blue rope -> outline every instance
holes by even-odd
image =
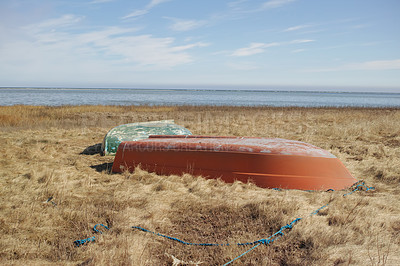
[[[310,216],[318,214],[320,210],[321,210],[328,206],[330,203],[327,204],[319,208],[310,214]]]
[[[74,245],[78,247],[85,244],[90,242],[94,242],[95,240],[95,236],[90,237],[85,239],[77,240],[72,243],[76,244]],[[93,229],[94,232],[102,234],[102,231],[101,231],[97,229],[97,226],[101,226],[108,230],[109,228],[106,226],[102,224],[96,224]]]
[[[224,266],[228,265],[246,254],[250,252],[262,244],[267,245],[271,244],[280,237],[285,235],[283,231],[287,229],[292,229],[294,225],[304,218],[297,218],[292,221],[286,225],[281,227],[278,231],[267,238],[261,239],[251,242],[237,243],[232,245],[242,246],[253,245],[253,247],[238,256],[230,261],[224,264]],[[146,232],[175,241],[185,245],[200,246],[229,246],[232,244],[226,243],[219,244],[215,243],[193,243],[184,241],[180,239],[159,233],[151,231],[142,227],[138,226],[133,226],[130,228],[140,230]],[[350,195],[355,192],[360,190],[365,189],[365,191],[373,190],[376,188],[366,186],[364,181],[359,181],[351,186],[352,191],[343,195],[344,197]],[[78,247],[88,242],[95,242],[95,236],[80,240],[74,241],[74,244]],[[329,206],[330,203],[325,205],[312,212],[309,216],[312,216],[317,214],[323,209]],[[109,228],[102,224],[96,224],[93,230],[97,233],[103,233],[95,228],[98,226],[102,226],[108,230]],[[327,191],[333,191],[332,189]],[[279,189],[273,189],[276,190],[281,190]]]
[[[350,187],[354,189],[352,191],[343,195],[344,197],[348,195],[350,195],[356,191],[362,190],[359,188],[365,188],[365,191],[373,190],[376,188],[366,186],[364,181],[359,181],[357,182]],[[261,244],[262,243],[260,243],[255,246],[240,255],[228,262],[223,265],[224,266],[228,265],[253,250]],[[330,203],[327,204],[319,208],[311,213],[310,216],[318,214],[320,210],[321,210],[327,207]],[[298,218],[292,222],[290,228],[298,221],[302,219],[303,218]],[[272,243],[275,240],[281,236],[283,236],[283,232],[282,235],[279,236],[274,239],[270,242],[266,243],[268,244]],[[284,227],[283,227],[276,233],[270,237],[270,238],[279,233],[285,226]],[[328,191],[334,191],[333,189],[329,189]]]
[[[363,181],[359,181],[357,182],[350,187],[354,189],[352,191],[343,195],[343,197],[350,195],[355,192],[361,190],[360,188],[365,188],[365,191],[373,190],[376,188],[374,187],[370,187],[366,186],[365,182]],[[316,210],[310,214],[310,216],[318,214],[318,212],[328,206],[331,203],[329,203],[325,205]],[[327,191],[335,191],[331,189]]]
[[[154,234],[171,240],[176,241],[185,245],[204,246],[229,246],[229,243],[224,244],[206,243],[194,243],[186,242],[177,238],[154,232],[144,228],[137,226],[132,226],[133,229],[138,229],[142,231]]]
[[[359,188],[365,188],[365,191],[374,190],[375,190],[375,187],[370,187],[366,186],[365,182],[363,181],[358,181],[358,182],[352,185],[353,190],[350,192],[343,195],[344,197],[350,195],[355,192],[361,190],[363,190]]]
[[[142,231],[154,234],[180,243],[185,245],[200,246],[229,246],[234,245],[243,246],[250,245],[263,244],[267,245],[272,243],[273,242],[278,238],[284,235],[283,231],[286,229],[291,229],[294,225],[296,223],[301,220],[301,218],[297,218],[290,223],[282,227],[275,233],[269,237],[265,239],[260,239],[253,242],[248,242],[232,244],[226,243],[219,244],[217,243],[195,243],[187,242],[183,240],[173,237],[158,233],[149,230],[142,227],[136,226],[132,226],[133,229],[138,229]]]

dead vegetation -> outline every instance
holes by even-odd
[[[131,228],[137,226],[179,238],[188,242],[206,243],[225,243],[250,242],[267,237],[298,217],[304,218],[287,234],[269,246],[262,245],[240,259],[237,264],[258,265],[398,265],[400,261],[400,167],[400,110],[395,109],[230,107],[146,106],[75,106],[53,107],[12,106],[0,108],[0,145],[2,152],[0,160],[0,235],[0,264],[135,265],[220,265],[243,253],[250,247],[204,247],[188,246]],[[196,134],[277,137],[305,141],[328,150],[340,158],[353,175],[377,189],[373,192],[358,192],[343,198],[345,191],[329,192],[280,191],[259,188],[250,184],[235,183],[231,184],[190,176],[160,176],[137,169],[133,174],[109,174],[112,157],[101,157],[97,152],[85,153],[88,147],[97,145],[110,128],[123,123],[162,119],[173,119]],[[78,248],[73,246],[73,241],[96,235],[96,242]],[[111,228],[97,235],[91,230],[96,223],[103,223]],[[332,203],[317,215],[309,217],[310,213],[328,202]]]

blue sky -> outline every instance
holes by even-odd
[[[229,1],[201,0],[32,0],[0,0],[0,86],[85,87],[199,88],[204,87],[286,89],[298,89],[400,91],[400,0],[235,0]]]

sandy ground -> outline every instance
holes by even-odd
[[[17,106],[13,107],[0,107],[0,146],[2,153],[0,160],[0,234],[0,264],[45,264],[86,265],[110,264],[125,265],[221,265],[244,252],[250,247],[201,247],[189,246],[130,228],[136,225],[191,242],[225,243],[250,242],[267,237],[298,217],[304,218],[270,246],[261,245],[238,260],[237,265],[400,265],[400,109],[274,108],[208,107],[118,107],[91,106],[50,108]],[[171,119],[196,134],[209,135],[276,137],[304,141],[326,149],[338,157],[356,178],[365,181],[367,185],[377,187],[374,191],[359,191],[343,198],[345,191],[325,192],[309,192],[293,190],[276,191],[238,182],[231,184],[190,176],[160,176],[137,169],[134,173],[110,174],[109,170],[113,161],[113,157],[104,157],[93,151],[110,128],[123,123]],[[96,235],[96,242],[75,248],[73,241]],[[93,232],[93,225],[101,222],[111,228],[100,234]],[[310,218],[309,213],[330,202],[329,206]]]

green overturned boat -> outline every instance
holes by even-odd
[[[115,155],[119,144],[123,141],[135,141],[139,140],[146,139],[151,135],[192,135],[192,133],[187,129],[174,123],[174,120],[165,120],[161,121],[141,122],[121,125],[114,128],[109,131],[105,136],[101,147],[103,155]]]

